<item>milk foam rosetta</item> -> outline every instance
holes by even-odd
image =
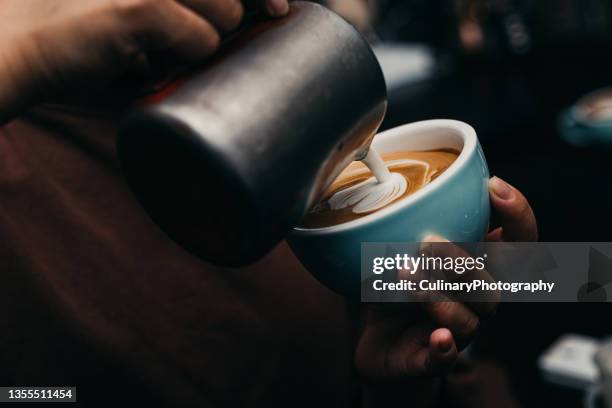
[[[360,218],[383,208],[399,200],[407,197],[432,181],[448,168],[458,157],[458,152],[438,150],[439,151],[409,152],[399,152],[383,154],[381,161],[378,155],[366,159],[367,166],[360,162],[355,162],[345,169],[329,188],[324,193],[321,200],[306,217],[302,225],[308,228],[317,228],[340,224]]]

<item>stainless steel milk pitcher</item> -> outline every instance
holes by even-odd
[[[217,56],[202,66],[170,83],[128,114],[119,134],[118,153],[127,180],[146,212],[171,238],[186,249],[206,260],[221,265],[240,266],[257,260],[282,240],[292,227],[296,226],[321,193],[352,160],[363,157],[384,116],[386,105],[386,88],[380,67],[370,47],[357,31],[340,17],[322,6],[306,2],[293,2],[288,16],[282,19],[260,21],[241,30],[225,43]]]

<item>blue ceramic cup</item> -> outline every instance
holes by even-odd
[[[490,209],[488,190],[489,173],[485,158],[473,128],[462,122],[451,120],[430,120],[405,125],[377,134],[372,145],[380,153],[407,151],[421,151],[441,149],[453,149],[460,152],[458,158],[444,173],[412,195],[385,208],[356,220],[334,226],[313,229],[295,228],[288,239],[290,246],[306,268],[322,283],[338,293],[352,297],[359,297],[361,281],[361,244],[367,242],[421,242],[427,235],[436,234],[454,242],[475,242],[482,241],[488,229]]]

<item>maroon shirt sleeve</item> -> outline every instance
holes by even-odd
[[[77,385],[77,399],[88,406],[105,406],[120,401],[170,407],[243,406],[350,406],[355,387],[352,371],[352,341],[347,306],[344,300],[319,284],[298,263],[284,243],[256,266],[243,269],[221,269],[205,264],[170,241],[148,218],[130,193],[122,177],[115,154],[116,113],[55,106],[40,109],[3,127],[0,136],[0,368],[0,385]]]

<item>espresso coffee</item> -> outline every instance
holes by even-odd
[[[341,174],[323,194],[320,201],[303,220],[302,226],[306,228],[321,228],[340,224],[355,220],[373,213],[410,196],[421,188],[434,180],[448,168],[457,158],[459,153],[450,149],[448,150],[392,152],[379,155],[372,151],[363,162],[354,162],[348,167]]]

